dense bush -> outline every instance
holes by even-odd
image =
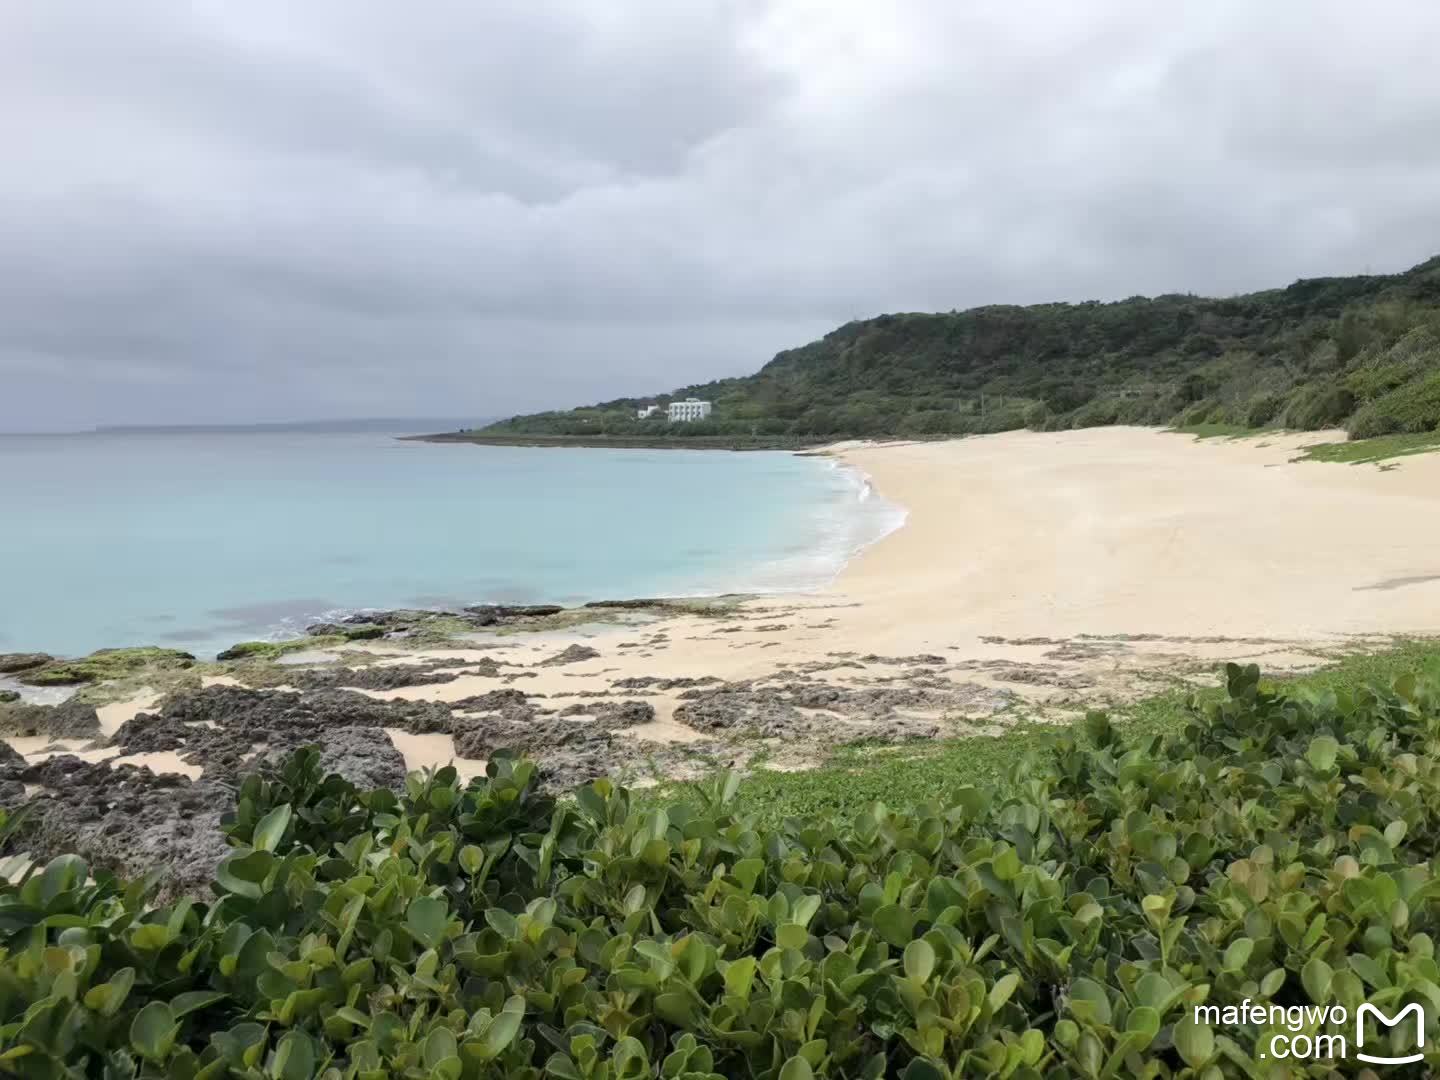
[[[1291,429],[1312,430],[1341,426],[1356,408],[1356,399],[1352,391],[1345,386],[1323,381],[1307,385],[1293,395],[1281,415],[1281,425]]]
[[[1440,368],[1440,262],[1439,257],[1402,274],[1307,280],[1285,287],[1224,299],[1174,295],[1099,303],[992,306],[934,314],[891,314],[845,324],[819,340],[781,353],[754,375],[683,387],[651,399],[620,398],[588,408],[515,417],[489,427],[485,435],[676,439],[786,437],[815,441],[844,436],[983,433],[1023,426],[1052,430],[1115,423],[1164,424],[1220,423],[1318,428],[1346,425],[1358,407]],[[686,425],[636,419],[636,406],[690,396],[711,400],[716,410],[706,422]]]
[[[1303,696],[1262,689],[1255,668],[1230,668],[1227,697],[1197,710],[1183,736],[1127,739],[1098,714],[1016,769],[999,792],[959,786],[916,808],[873,807],[850,821],[800,820],[766,831],[735,810],[736,778],[724,775],[664,810],[599,781],[560,803],[536,794],[532,765],[497,759],[488,778],[462,790],[452,770],[410,779],[406,793],[364,792],[318,772],[313,750],[292,757],[278,774],[247,779],[225,827],[236,849],[217,872],[213,898],[150,908],[143,883],[121,884],[64,856],[0,889],[0,1072],[33,1077],[435,1078],[810,1077],[1273,1076],[1257,1057],[1279,1025],[1247,1023],[1217,1031],[1193,1018],[1195,1003],[1295,1005],[1423,1002],[1433,1023],[1440,1004],[1440,879],[1434,857],[1440,833],[1440,686],[1408,676],[1386,690]]]
[[[1246,403],[1241,424],[1247,427],[1260,428],[1267,426],[1274,420],[1283,406],[1283,396],[1273,393],[1263,393],[1255,396]]]
[[[1354,439],[1401,432],[1421,433],[1440,429],[1440,369],[1408,382],[1362,407],[1357,413],[1351,426],[1351,434]]]

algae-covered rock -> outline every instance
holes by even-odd
[[[312,636],[276,641],[249,641],[238,643],[219,653],[216,659],[222,661],[247,660],[272,661],[291,653],[323,648],[329,645],[343,644],[347,638],[339,633],[323,637]]]
[[[306,634],[310,637],[336,637],[351,641],[378,639],[384,636],[386,628],[378,625],[370,624],[350,625],[342,623],[318,623],[306,627]]]
[[[9,690],[0,690],[0,704],[16,702],[20,700],[20,696],[17,691]]]
[[[54,662],[55,657],[42,653],[0,653],[0,674],[10,674],[38,667]]]
[[[39,686],[91,683],[121,678],[146,667],[188,668],[194,664],[195,657],[187,652],[153,646],[98,650],[85,657],[71,660],[55,660],[21,671],[17,677],[23,684]]]

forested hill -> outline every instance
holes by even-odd
[[[782,352],[755,375],[690,386],[648,399],[623,398],[576,410],[516,417],[490,426],[481,435],[686,438],[755,437],[806,440],[832,437],[992,432],[1027,426],[1047,430],[1110,424],[1222,423],[1307,429],[1344,425],[1354,438],[1440,427],[1440,256],[1403,274],[1303,280],[1283,288],[1224,299],[1174,295],[1101,303],[992,306],[941,314],[895,314],[849,323],[813,343]],[[636,420],[636,406],[693,396],[715,403],[711,420],[671,425],[661,418]]]

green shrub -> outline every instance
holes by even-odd
[[[1243,425],[1252,428],[1263,428],[1272,422],[1283,407],[1284,396],[1276,393],[1264,393],[1255,396],[1244,405]]]
[[[1351,419],[1348,425],[1348,438],[1352,440],[1364,440],[1399,433],[1404,430],[1400,419],[1372,403],[1361,407]]]
[[[691,801],[644,809],[603,780],[560,802],[536,794],[534,766],[500,756],[484,779],[462,789],[452,768],[409,779],[405,793],[365,792],[319,772],[314,749],[292,756],[278,772],[247,779],[224,826],[235,849],[217,872],[212,899],[151,908],[143,883],[122,884],[66,855],[0,889],[0,1071],[29,1078],[103,1076],[270,1080],[373,1078],[871,1077],[1203,1077],[1280,1075],[1259,1063],[1274,1029],[1252,1019],[1218,1031],[1194,1019],[1195,1004],[1375,1004],[1391,1015],[1412,1000],[1426,1005],[1432,1069],[1440,994],[1440,879],[1434,859],[1440,835],[1440,686],[1411,676],[1382,691],[1291,695],[1262,688],[1256,668],[1230,667],[1225,699],[1200,707],[1182,736],[1124,738],[1098,713],[1016,768],[1001,790],[959,786],[906,810],[876,804],[850,821],[806,819],[765,830],[735,810],[733,774],[699,785]]]
[[[1281,416],[1281,426],[1298,430],[1314,430],[1337,426],[1343,423],[1355,408],[1356,401],[1354,393],[1345,386],[1329,382],[1303,386],[1293,394]]]
[[[1414,370],[1410,364],[1392,362],[1369,365],[1358,368],[1346,376],[1345,385],[1362,401],[1368,401],[1383,395],[1407,382],[1414,374]]]
[[[1071,425],[1075,428],[1081,428],[1110,425],[1117,421],[1120,403],[1114,398],[1097,398],[1084,405],[1074,413]]]
[[[1421,433],[1433,430],[1440,424],[1440,370],[1408,382],[1359,409],[1349,427],[1350,438],[1359,439],[1394,433]]]

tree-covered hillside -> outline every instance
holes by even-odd
[[[744,437],[815,439],[848,436],[962,434],[1028,427],[1048,430],[1110,424],[1219,423],[1311,429],[1344,425],[1354,438],[1440,427],[1440,256],[1403,274],[1302,280],[1286,288],[1221,299],[1174,295],[1101,303],[991,306],[941,314],[891,314],[844,325],[820,340],[779,354],[755,375],[686,387],[648,399],[623,398],[586,408],[511,418],[483,430],[491,436]],[[670,425],[661,417],[637,421],[636,406],[690,396],[715,402],[711,420]]]

